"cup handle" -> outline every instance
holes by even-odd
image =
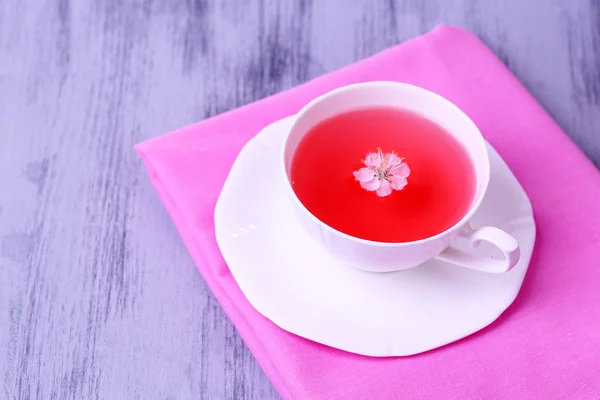
[[[486,226],[478,229],[474,229],[467,223],[462,231],[460,236],[468,239],[471,247],[477,247],[481,241],[486,241],[498,247],[504,253],[504,259],[494,259],[490,257],[481,257],[472,255],[458,249],[451,247],[446,249],[435,258],[446,262],[479,271],[491,273],[505,273],[514,267],[517,263],[520,257],[520,250],[519,245],[516,239],[505,231],[494,227]]]

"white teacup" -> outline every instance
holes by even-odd
[[[409,84],[394,82],[368,82],[342,87],[321,96],[307,104],[297,115],[284,141],[282,160],[288,192],[294,203],[297,216],[309,235],[335,257],[360,269],[378,272],[396,271],[415,267],[430,259],[435,258],[461,266],[485,272],[498,273],[508,272],[519,261],[520,253],[518,242],[509,234],[495,227],[488,226],[473,230],[468,223],[481,204],[487,189],[490,177],[490,164],[484,140],[476,125],[455,104],[432,92]],[[339,231],[321,221],[305,208],[296,195],[291,185],[290,172],[293,155],[300,141],[308,131],[323,120],[348,111],[373,106],[389,106],[407,109],[420,114],[437,123],[463,145],[471,159],[475,171],[476,189],[469,209],[460,221],[450,228],[436,235],[418,241],[397,243],[379,242],[354,237]],[[473,246],[484,240],[496,246],[505,254],[502,260],[471,255],[451,246],[458,237],[466,237]]]

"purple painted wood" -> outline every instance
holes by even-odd
[[[463,26],[482,36],[596,164],[600,165],[600,7],[594,0],[502,0],[483,2],[476,0],[285,1],[149,0],[42,0],[30,1],[2,0],[0,10],[0,399],[276,399],[277,395],[202,280],[131,148],[137,142],[267,96],[352,62],[425,31],[442,22]]]

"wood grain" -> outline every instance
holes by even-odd
[[[229,1],[205,0],[1,0],[0,13],[0,399],[274,399],[278,397],[198,273],[131,148],[136,142],[262,98],[343,66],[444,23],[466,27],[481,36],[595,163],[600,166],[600,4],[594,0],[433,0]]]

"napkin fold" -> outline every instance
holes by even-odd
[[[267,375],[284,399],[411,399],[520,399],[600,399],[600,173],[492,52],[472,34],[457,28],[441,26],[429,33],[382,52],[372,57],[289,90],[224,114],[138,144],[135,149],[144,162],[152,182],[205,280]],[[499,152],[515,174],[532,201],[538,232],[535,251],[522,289],[514,304],[492,325],[469,337],[441,348],[415,356],[383,359],[355,355],[324,346],[283,331],[257,312],[242,294],[223,259],[215,241],[213,215],[215,204],[231,165],[244,144],[268,124],[295,113],[310,100],[339,86],[370,80],[387,80],[407,82],[438,93],[455,103],[477,124],[485,137]]]

